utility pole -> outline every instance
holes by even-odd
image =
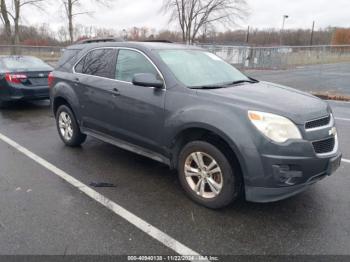
[[[128,35],[128,34],[126,29],[121,30],[123,31],[123,37],[124,41],[127,41]]]
[[[280,44],[282,47],[283,41],[283,35],[285,24],[285,20],[289,18],[289,16],[287,15],[283,15],[283,21],[280,34]]]
[[[250,26],[248,26],[246,38],[246,43],[248,44],[249,43],[250,31]]]
[[[311,33],[310,42],[310,46],[314,45],[313,44],[314,30],[315,25],[315,21],[313,21]]]

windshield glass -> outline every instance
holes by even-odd
[[[20,56],[16,57],[8,57],[3,59],[3,62],[6,68],[11,71],[18,71],[16,72],[23,71],[51,71],[53,68],[40,59],[33,57],[25,57]]]
[[[249,78],[229,64],[224,61],[220,58],[213,54],[202,50],[161,50],[157,52],[165,63],[175,75],[177,79],[185,85],[189,87],[214,86],[226,85],[238,81],[249,81]]]

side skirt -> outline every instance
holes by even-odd
[[[131,152],[141,155],[170,166],[171,160],[166,157],[162,155],[155,152],[127,142],[121,140],[92,130],[90,129],[85,128],[81,128],[81,131],[85,134],[93,137],[102,141],[113,145]]]

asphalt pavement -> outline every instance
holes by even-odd
[[[305,66],[301,66],[296,68],[285,70],[246,70],[246,73],[250,76],[257,79],[281,84],[293,87],[304,91],[313,92],[320,92],[324,93],[327,92],[340,95],[350,96],[350,63],[337,63],[333,64],[324,64]]]
[[[86,185],[92,182],[104,182],[116,184],[114,188],[92,188],[97,192],[190,249],[204,255],[350,255],[350,182],[349,175],[350,163],[343,162],[340,168],[336,173],[314,185],[304,192],[289,199],[274,203],[264,204],[249,203],[242,200],[227,208],[217,211],[207,209],[196,204],[185,196],[174,172],[170,172],[166,166],[91,138],[80,148],[73,149],[64,146],[58,136],[54,120],[49,109],[49,102],[22,103],[0,111],[0,133]],[[153,254],[172,255],[177,253],[161,239],[152,237],[148,231],[144,232],[131,223],[85,194],[50,170],[17,150],[5,142],[0,141],[0,254],[91,255],[136,254],[140,255]],[[337,120],[341,148],[345,159],[350,159],[350,103],[330,102]]]

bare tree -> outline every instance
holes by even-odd
[[[350,44],[350,29],[348,28],[337,28],[334,33],[332,37],[332,44],[335,45],[346,45]]]
[[[65,43],[69,41],[68,33],[66,28],[65,26],[61,26],[58,30],[57,33],[57,37],[60,42],[64,42]]]
[[[177,21],[181,27],[183,41],[187,43],[193,43],[200,30],[204,27],[210,24],[216,24],[220,23],[226,25],[231,25],[235,23],[235,21],[244,18],[247,14],[247,7],[246,0],[164,0],[163,9],[167,12],[171,12],[171,21]]]
[[[4,24],[7,37],[10,39],[12,44],[15,45],[19,44],[20,40],[20,20],[22,16],[21,10],[24,6],[29,5],[42,9],[42,3],[46,0],[7,0],[9,1],[4,0],[0,0],[1,18]],[[8,7],[11,6],[11,8]]]
[[[140,32],[141,30],[140,35],[140,36],[142,40],[146,40],[148,36],[150,29],[144,26],[142,28],[141,26]]]
[[[0,16],[5,28],[5,32],[8,39],[11,39],[12,35],[11,22],[9,18],[8,10],[6,1],[4,0],[0,0],[0,10],[1,14]]]
[[[78,9],[82,10],[82,2],[86,3],[88,1],[76,0],[61,0],[64,6],[66,17],[67,15],[68,23],[68,30],[71,44],[73,41],[74,43],[74,19],[76,16],[93,13],[94,12],[88,11],[80,11],[76,12],[75,10]],[[99,4],[107,5],[109,4],[111,0],[90,0],[90,2],[101,3]]]

